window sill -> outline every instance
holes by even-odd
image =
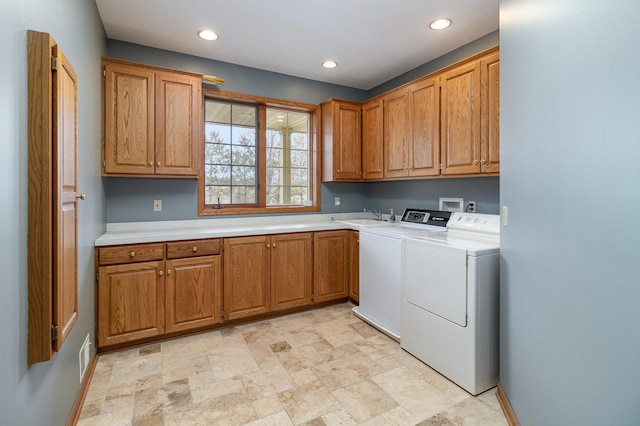
[[[315,205],[313,206],[288,206],[266,207],[243,207],[225,206],[222,208],[215,208],[212,206],[206,206],[198,211],[199,216],[235,215],[267,214],[290,213],[320,212],[320,205]]]

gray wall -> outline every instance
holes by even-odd
[[[579,0],[501,0],[501,203],[509,207],[508,227],[501,227],[501,383],[522,425],[637,425],[640,418],[640,280],[638,276],[638,246],[640,234],[635,218],[640,210],[640,127],[639,30],[640,2],[623,0],[598,2]]]
[[[0,139],[2,147],[0,158],[0,192],[3,198],[0,208],[0,325],[0,422],[4,425],[63,425],[67,419],[79,388],[78,350],[87,334],[94,335],[94,286],[93,241],[104,229],[105,203],[99,171],[100,157],[101,113],[100,107],[101,89],[100,57],[106,49],[104,34],[94,2],[83,0],[2,0],[0,7],[0,72]],[[80,204],[78,213],[79,279],[79,318],[63,348],[51,361],[27,366],[27,264],[29,257],[27,250],[27,46],[26,29],[51,33],[73,65],[79,80],[78,178],[80,191],[87,194],[87,200]]]
[[[331,97],[361,101],[499,44],[496,31],[396,78],[368,92],[364,91],[211,60],[109,39],[107,56],[116,58],[219,76],[225,78],[223,90],[316,104]],[[498,213],[499,178],[476,178],[470,179],[443,179],[371,183],[322,183],[322,213],[361,211],[365,207],[388,211],[392,207],[400,214],[405,207],[422,207],[437,208],[439,197],[462,197],[466,200],[477,200],[480,211],[487,213]],[[107,223],[145,221],[197,219],[197,182],[193,180],[182,180],[135,178],[104,178],[104,185],[107,201]],[[163,212],[153,212],[153,199],[163,199]],[[341,197],[341,206],[335,206],[334,197]]]

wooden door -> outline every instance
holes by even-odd
[[[164,284],[163,261],[148,262],[106,266],[99,267],[98,287],[98,346],[101,347],[133,341],[138,339],[161,335],[164,331]]]
[[[441,139],[442,174],[471,174],[480,172],[480,107],[481,103],[480,94],[480,61],[475,61],[445,72],[442,76],[442,118]]]
[[[381,179],[384,177],[383,166],[383,107],[381,99],[375,99],[362,105],[362,159],[363,179]]]
[[[357,302],[359,301],[359,231],[350,231],[349,234],[350,241],[349,242],[350,259],[349,266],[350,264],[349,275],[349,297],[353,300]]]
[[[383,114],[384,124],[384,177],[402,177],[407,175],[407,151],[406,147],[408,135],[408,93],[406,89],[402,89],[394,92],[384,98],[384,110]]]
[[[346,230],[342,231],[331,231],[315,232],[314,237],[314,302],[318,303],[328,301],[341,299],[348,297],[348,287],[349,231]]]
[[[439,166],[440,162],[440,97],[439,78],[432,78],[415,84],[409,87],[409,105],[411,134],[409,147],[409,176],[431,176],[440,174]]]
[[[54,46],[53,55],[57,63],[53,73],[53,113],[55,118],[53,122],[53,135],[54,157],[58,160],[53,163],[54,173],[54,189],[53,193],[54,205],[53,213],[54,219],[54,252],[53,323],[57,330],[57,338],[53,341],[54,351],[59,351],[78,318],[77,210],[77,145],[77,78],[72,67],[58,46]]]
[[[334,134],[333,138],[334,148],[339,154],[334,156],[336,175],[336,179],[341,180],[358,180],[362,178],[361,169],[361,114],[359,105],[340,102],[335,102],[333,107],[334,109]]]
[[[155,168],[156,174],[185,175],[196,176],[198,172],[198,150],[203,147],[204,135],[202,128],[203,115],[202,79],[192,75],[166,72],[157,72],[155,79],[156,84],[155,91],[156,96],[155,121],[156,125]]]
[[[270,239],[265,236],[255,236],[224,239],[224,305],[225,319],[231,320],[270,312],[270,287],[269,283],[270,271]]]
[[[166,264],[166,286],[165,301],[166,323],[165,329],[167,333],[186,330],[211,325],[221,322],[222,298],[222,257],[217,255],[168,260]]]
[[[499,51],[487,56],[481,60],[482,85],[482,102],[481,125],[481,168],[483,173],[498,173],[500,170],[500,88]]]
[[[154,108],[155,74],[153,70],[143,67],[115,62],[105,61],[104,66],[105,75],[104,96],[104,144],[103,149],[104,169],[103,174],[135,174],[150,175],[154,174],[155,156],[154,152],[155,138]]]
[[[311,305],[313,264],[312,233],[294,233],[271,236],[271,310],[274,311],[303,306]]]

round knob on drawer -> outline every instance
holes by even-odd
[[[130,256],[131,258],[135,257],[135,253],[133,250],[131,253],[130,251]]]
[[[195,245],[192,249],[193,252],[197,252],[197,248]]]

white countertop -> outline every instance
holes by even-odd
[[[102,246],[197,239],[286,233],[346,229],[358,230],[362,227],[380,224],[379,221],[371,220],[371,214],[359,212],[357,213],[344,213],[264,216],[265,217],[226,218],[168,221],[113,223],[107,223],[106,232],[95,240],[95,247]]]

